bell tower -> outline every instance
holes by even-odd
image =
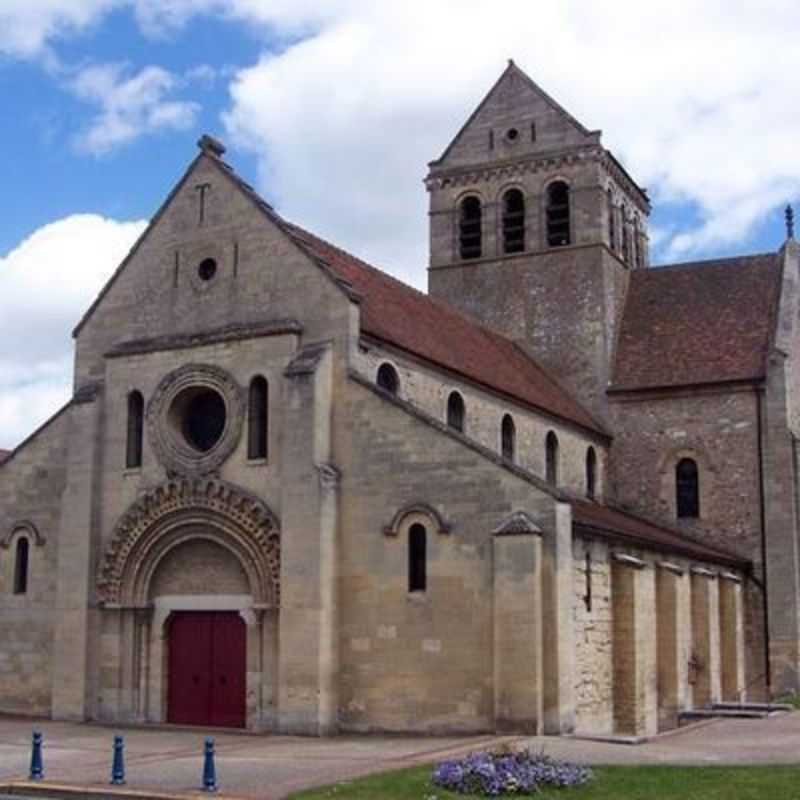
[[[426,184],[430,198],[429,292],[513,339],[530,352],[601,419],[607,419],[605,400],[617,323],[620,316],[630,270],[648,267],[647,220],[650,208],[648,197],[601,142],[601,132],[588,130],[510,61],[506,69],[439,159],[430,163]]]

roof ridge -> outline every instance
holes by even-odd
[[[765,251],[767,252],[701,259],[692,261],[653,265],[646,269],[632,271],[635,274],[646,274],[661,270],[674,269],[694,268],[732,262],[753,261],[770,257],[776,258],[779,253],[772,251]]]

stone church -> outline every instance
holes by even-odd
[[[220,726],[313,735],[363,731],[468,732],[503,731],[649,735],[675,726],[684,711],[760,700],[799,688],[800,566],[798,559],[798,434],[800,423],[798,247],[791,233],[778,252],[650,268],[648,245],[649,197],[601,142],[601,132],[586,129],[512,62],[441,156],[429,164],[430,230],[429,292],[425,295],[283,218],[225,163],[222,143],[204,135],[198,154],[76,328],[73,398],[25,441],[0,460],[0,712],[74,720]]]

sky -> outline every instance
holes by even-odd
[[[127,0],[0,0],[0,175],[5,199],[0,216],[0,449],[15,447],[71,397],[72,329],[192,159],[201,133],[211,132],[228,146],[227,160],[283,214],[423,289],[426,283],[427,199],[422,182],[428,162],[439,155],[512,58],[589,129],[603,129],[604,143],[649,192],[655,206],[649,225],[656,264],[778,249],[785,238],[783,207],[800,199],[798,76],[800,72],[800,5],[794,0],[619,0],[611,5],[590,0],[507,0],[501,5],[481,0]]]

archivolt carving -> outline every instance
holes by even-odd
[[[7,548],[10,546],[12,540],[16,534],[21,534],[27,536],[38,546],[43,546],[46,542],[45,538],[31,521],[27,520],[23,520],[14,523],[0,540],[0,547]]]
[[[437,510],[431,506],[425,503],[413,503],[405,506],[396,512],[389,525],[384,527],[384,535],[389,536],[398,536],[404,523],[409,516],[418,516],[423,518],[427,518],[428,523],[437,533],[446,534],[450,532],[451,527]]]
[[[150,580],[161,559],[176,546],[196,538],[210,539],[232,551],[239,559],[248,577],[255,605],[278,606],[280,590],[280,533],[277,521],[267,506],[257,498],[234,486],[215,479],[182,479],[171,481],[149,491],[132,506],[119,521],[100,565],[97,582],[100,599],[108,604],[131,606],[147,605]]]

